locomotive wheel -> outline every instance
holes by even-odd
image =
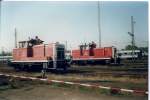
[[[26,65],[23,70],[29,72],[30,72],[31,69],[30,68],[28,65]]]
[[[65,68],[64,66],[63,71],[63,73],[66,73],[68,71],[66,66]]]
[[[112,62],[110,60],[106,60],[105,63],[106,64],[110,64]]]
[[[15,71],[21,71],[21,67],[19,65],[15,65],[14,67]]]

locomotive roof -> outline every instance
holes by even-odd
[[[24,43],[29,41],[19,41],[19,43]]]

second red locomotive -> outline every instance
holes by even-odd
[[[106,47],[96,48],[96,44],[93,42],[88,45],[84,44],[86,45],[82,45],[78,46],[81,48],[77,50],[72,50],[71,54],[72,58],[72,63],[79,64],[85,64],[89,63],[93,64],[98,63],[115,63],[117,58],[116,48],[112,46],[113,47]]]

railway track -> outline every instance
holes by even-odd
[[[76,75],[80,75],[87,76],[85,75],[92,76],[107,76],[122,77],[128,76],[128,77],[132,76],[130,77],[145,77],[145,79],[148,75],[148,68],[142,68],[144,67],[140,68],[142,67],[132,68],[121,67],[115,66],[117,67],[104,66],[100,67],[102,66],[74,66],[70,68],[66,74],[73,75],[71,74]],[[11,67],[4,65],[6,66],[2,66],[1,64],[0,68],[0,72],[12,73],[16,74],[14,73],[23,73],[24,71],[17,72]],[[41,71],[37,71],[38,74]],[[33,73],[35,73],[34,71]],[[32,71],[31,72],[32,74]]]
[[[103,66],[104,67],[98,66],[82,66],[84,67],[80,66],[76,66],[70,69],[70,73],[74,74],[87,75],[95,76],[99,75],[104,76],[113,76],[118,77],[116,76],[121,77],[126,76],[131,77],[129,76],[134,77],[145,77],[145,79],[148,75],[148,68],[139,67],[133,68],[134,67],[130,68],[122,67],[115,66],[117,67]]]

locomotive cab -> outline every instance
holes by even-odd
[[[48,65],[50,66],[48,67],[51,67],[55,69],[62,69],[66,70],[67,62],[66,64],[65,55],[65,46],[62,44],[57,43],[53,44],[53,62],[52,60],[53,64],[53,66]],[[51,63],[51,64],[52,64],[52,63]]]

